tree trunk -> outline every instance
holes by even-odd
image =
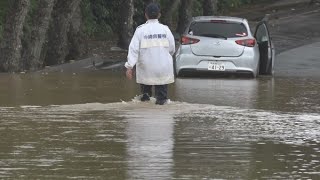
[[[216,14],[217,6],[217,1],[219,0],[203,0],[203,15],[206,16],[212,16]]]
[[[27,16],[30,4],[29,0],[14,0],[11,6],[7,15],[3,35],[3,39],[0,45],[0,71],[5,72],[14,72],[20,70],[21,49],[22,45],[21,44],[21,39],[23,35],[23,28],[25,21],[26,16]]]
[[[41,68],[43,66],[44,62],[40,58],[45,42],[47,39],[47,33],[48,31],[55,0],[39,0],[38,4],[39,3],[33,19],[31,37],[28,41],[26,47],[24,47],[23,56],[22,61],[23,59],[23,63],[24,69],[29,70],[37,70]]]
[[[183,34],[183,33],[188,25],[188,24],[192,17],[192,8],[193,0],[182,0],[179,12],[179,19],[177,28],[177,32],[181,34]]]
[[[147,5],[151,3],[158,3],[159,0],[144,0],[144,7],[146,8]]]
[[[65,62],[65,59],[69,52],[68,43],[68,32],[70,28],[70,24],[72,20],[72,18],[79,6],[81,1],[79,0],[57,0],[56,4],[54,8],[53,16],[53,20],[49,31],[49,38],[47,50],[45,58],[45,65],[52,65],[61,64]]]
[[[130,41],[132,37],[133,31],[133,26],[134,4],[133,0],[123,0],[123,7],[121,8],[120,17],[120,22],[123,22],[120,24],[119,35],[119,39],[118,43],[119,47],[123,48],[124,49],[128,49]]]
[[[66,60],[74,60],[83,55],[87,54],[88,48],[86,41],[87,41],[87,38],[82,29],[83,29],[82,15],[81,8],[79,5],[78,8],[73,15],[72,19],[68,33],[68,38],[69,44],[68,42],[69,48],[68,46],[69,52],[69,53],[66,58]]]
[[[173,0],[171,4],[169,4],[169,6],[164,9],[163,10],[162,16],[163,18],[163,23],[170,27],[172,26],[172,18],[173,14],[177,9],[180,2],[180,0]]]

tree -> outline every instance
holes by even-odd
[[[34,16],[32,20],[32,30],[30,39],[27,39],[26,45],[24,48],[22,58],[23,64],[23,68],[27,70],[37,70],[43,66],[43,60],[40,59],[41,53],[45,44],[45,42],[47,38],[47,34],[55,1],[56,0],[40,0],[36,11],[35,10]]]
[[[203,0],[203,15],[206,16],[211,16],[215,14],[216,14],[216,12],[218,0]]]
[[[29,0],[13,0],[11,6],[7,15],[4,29],[3,38],[0,45],[0,71],[8,72],[12,72],[20,70],[21,48],[22,47],[21,43],[21,39],[23,35],[23,27],[25,23],[25,19],[28,13],[30,4]]]
[[[163,23],[170,27],[172,26],[172,18],[173,14],[177,9],[179,6],[180,0],[172,0],[172,3],[168,4],[167,5],[165,8],[162,8],[162,17]]]
[[[80,57],[87,54],[88,47],[87,42],[88,38],[87,37],[83,31],[84,27],[83,22],[83,17],[80,6],[78,6],[78,7],[73,14],[71,18],[70,26],[68,32],[67,37],[68,35],[68,53],[65,59],[68,60],[75,60]]]
[[[157,0],[143,0],[144,2],[145,8],[149,3],[156,2],[157,2]]]
[[[119,47],[123,48],[124,49],[128,49],[129,45],[133,32],[133,26],[134,20],[133,22],[134,8],[134,4],[133,0],[123,0],[122,7],[122,8],[120,12],[120,19],[121,25],[120,23],[119,31],[118,36],[119,34],[119,39],[118,43]]]
[[[64,63],[66,58],[69,53],[69,44],[68,33],[70,29],[72,20],[74,15],[79,7],[81,1],[79,0],[57,0],[56,4],[55,4],[53,13],[52,22],[50,26],[49,36],[48,43],[47,52],[44,52],[46,56],[45,55],[45,60],[44,60],[46,65],[51,65],[60,64]]]
[[[185,29],[188,25],[188,24],[192,17],[192,8],[193,0],[182,0],[179,12],[179,19],[177,28],[177,32],[181,34],[183,33]]]

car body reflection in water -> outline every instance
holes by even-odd
[[[255,107],[256,100],[258,96],[259,86],[259,81],[255,79],[193,79],[177,79],[174,87],[175,97],[180,100],[184,102],[220,105],[230,105],[251,108]]]

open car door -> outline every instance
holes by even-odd
[[[256,39],[259,46],[260,56],[260,63],[259,74],[266,75],[273,75],[274,69],[274,56],[275,58],[274,46],[272,42],[270,34],[267,23],[266,21],[261,21],[257,26],[254,35]]]

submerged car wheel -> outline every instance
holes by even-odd
[[[176,60],[174,58],[173,65],[174,77],[177,78],[178,76],[176,68]]]
[[[259,72],[260,66],[260,62],[259,62],[257,67],[255,71],[255,73],[253,73],[253,78],[258,78],[260,71]]]

